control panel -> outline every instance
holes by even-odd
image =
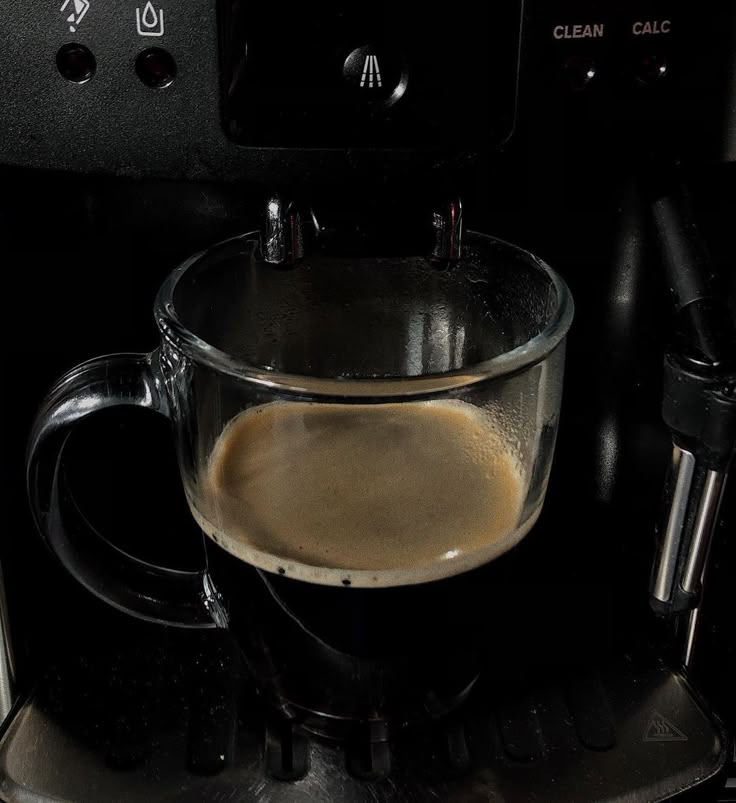
[[[230,135],[240,143],[263,146],[362,147],[487,146],[504,141],[512,132],[516,102],[522,4],[517,0],[485,4],[464,0],[423,10],[408,0],[377,0],[369,5],[328,0],[315,7],[309,4],[279,5],[238,0],[223,4],[222,24],[226,38],[224,113]]]
[[[590,2],[540,3],[533,35],[533,47],[542,59],[555,69],[572,90],[618,87],[623,93],[628,89],[633,96],[638,85],[665,90],[666,84],[678,82],[689,68],[687,53],[681,51],[688,40],[692,41],[691,15],[683,4],[665,0],[643,2],[627,1],[616,3]]]
[[[683,0],[504,0],[481,4],[467,0],[425,9],[403,1],[360,4],[327,0],[319,5],[262,3],[243,0],[61,0],[48,3],[11,4],[6,0],[0,23],[4,52],[0,97],[0,164],[125,176],[250,181],[263,184],[306,180],[318,170],[320,176],[374,170],[378,164],[385,175],[433,170],[439,163],[472,167],[478,153],[493,153],[521,132],[531,109],[544,108],[557,115],[584,108],[584,119],[644,121],[679,131],[683,141],[706,130],[722,138],[721,153],[736,152],[736,125],[721,118],[732,105],[717,92],[730,89],[726,62],[733,52],[735,8],[729,2],[704,10]]]
[[[736,6],[730,3],[702,5],[684,0],[567,0],[560,2],[528,1],[523,48],[526,72],[521,82],[520,107],[548,118],[564,118],[565,142],[581,150],[615,149],[635,171],[655,159],[671,160],[732,161],[736,139],[736,119],[728,120],[734,86],[734,37],[736,33]]]

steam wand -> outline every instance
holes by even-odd
[[[736,339],[733,323],[708,284],[709,261],[693,217],[688,198],[682,188],[666,184],[653,191],[651,211],[676,314],[676,335],[665,353],[662,416],[672,433],[673,451],[664,494],[664,513],[650,587],[650,605],[657,614],[668,617],[697,609],[711,544],[719,519],[719,510],[736,444]]]

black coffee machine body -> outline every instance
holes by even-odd
[[[0,795],[7,800],[730,800],[736,598],[729,580],[736,556],[727,536],[736,522],[733,487],[726,478],[732,450],[733,369],[729,322],[735,317],[730,223],[735,185],[736,120],[732,120],[735,19],[732,8],[700,9],[684,2],[461,2],[451,8],[323,3],[319,8],[195,0],[175,4],[69,1],[45,9],[9,8],[2,21],[7,66],[0,90],[1,203],[6,258],[3,496],[7,517],[0,557],[4,580]],[[253,642],[243,656],[224,630],[184,631],[136,621],[93,597],[63,572],[36,535],[26,501],[24,455],[33,414],[57,375],[90,356],[123,350],[148,351],[156,344],[151,308],[157,286],[187,256],[242,231],[260,230],[265,242],[299,215],[305,252],[428,255],[448,247],[446,222],[491,234],[537,253],[565,277],[577,302],[569,340],[561,429],[544,514],[529,536],[507,555],[436,590],[434,609],[400,602],[415,617],[462,598],[437,628],[423,620],[424,650],[400,665],[383,659],[397,652],[402,634],[373,632],[367,654],[324,643],[311,626],[324,612],[255,577],[240,613],[253,621]],[[82,426],[67,445],[68,500],[114,545],[143,559],[192,570],[201,559],[201,539],[184,503],[166,423],[138,410],[99,415]],[[443,635],[449,627],[473,644],[473,669]],[[434,677],[431,687],[416,689],[412,677]],[[375,716],[355,704],[375,700]]]

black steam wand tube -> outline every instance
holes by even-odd
[[[655,613],[668,617],[698,608],[703,579],[713,537],[719,521],[719,510],[736,444],[736,336],[726,308],[714,294],[709,279],[710,263],[694,219],[688,197],[684,189],[669,182],[660,182],[650,189],[652,218],[676,315],[675,335],[665,354],[662,416],[672,434],[673,447],[671,463],[665,487],[662,519],[658,531],[658,547],[650,583],[650,604]]]

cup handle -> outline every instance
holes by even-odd
[[[62,511],[60,503],[64,499],[63,466],[64,447],[73,427],[77,422],[98,411],[118,406],[138,406],[169,416],[167,398],[157,366],[157,353],[149,354],[119,354],[98,358],[77,366],[59,380],[46,397],[32,427],[26,459],[28,494],[35,522],[46,542],[65,568],[93,594],[117,608],[142,619],[187,628],[210,628],[215,626],[207,590],[210,586],[205,571],[182,571],[153,565],[127,554],[97,534],[84,519]]]

